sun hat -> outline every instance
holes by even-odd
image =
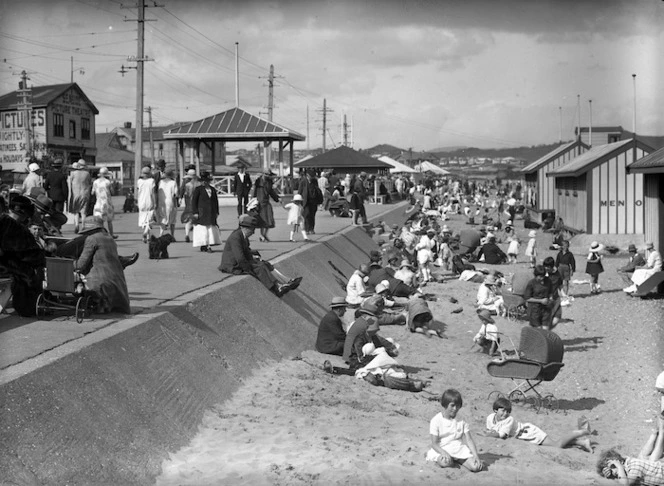
[[[506,226],[512,226],[513,224],[512,220],[508,220],[506,223]]]
[[[81,169],[80,168],[80,166],[78,162],[75,162],[71,164],[71,168],[75,170]]]
[[[491,312],[486,309],[482,309],[477,311],[478,316],[483,322],[487,323],[494,324],[495,322],[491,316]]]
[[[654,245],[653,242],[647,242],[646,244],[646,248],[647,250],[651,250],[654,249]]]
[[[82,159],[82,158],[78,160],[78,168],[81,169],[82,169],[86,167],[86,163],[85,159]]]
[[[376,285],[375,289],[375,293],[379,294],[386,291],[388,288],[388,287],[381,283],[380,283]]]
[[[495,285],[497,282],[495,276],[491,274],[490,274],[485,277],[484,282],[485,285]]]
[[[635,245],[634,244],[630,244],[627,251],[630,253],[637,253],[637,249]]]
[[[303,199],[302,195],[298,194],[295,194],[293,197],[293,201],[298,201],[302,202],[303,200]]]
[[[40,168],[39,164],[33,162],[29,164],[28,168],[30,172],[35,172],[40,169]]]
[[[99,171],[99,176],[105,176],[109,174],[109,171],[107,167],[101,167]]]
[[[84,220],[83,225],[83,229],[78,232],[81,233],[89,232],[96,229],[103,228],[103,221],[101,217],[92,215],[93,216],[87,216]]]
[[[536,230],[531,230],[528,235],[529,238],[535,238],[537,234]]]
[[[148,166],[144,166],[141,170],[141,174],[146,175],[150,175],[151,173],[151,168]]]
[[[189,169],[186,174],[187,177],[191,177],[192,178],[196,176],[196,170],[194,169]]]
[[[348,304],[343,297],[333,297],[329,307],[333,308],[344,307],[348,306]]]
[[[250,215],[246,214],[244,214],[240,216],[239,221],[239,227],[255,228],[256,226],[256,222],[254,218]]]
[[[403,259],[400,264],[400,268],[409,267],[407,268],[413,269],[413,267],[409,260]]]
[[[592,252],[598,252],[603,250],[604,249],[604,245],[599,244],[597,241],[593,241],[590,246],[589,250]]]
[[[45,193],[40,193],[34,196],[27,196],[31,201],[36,208],[43,212],[48,213],[52,210],[53,202]]]
[[[364,344],[362,347],[362,352],[363,356],[368,356],[372,354],[374,352],[376,348],[372,341],[368,343]]]

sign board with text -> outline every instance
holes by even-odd
[[[46,108],[33,109],[28,120],[27,111],[5,111],[0,113],[0,164],[4,170],[18,170],[22,171],[27,169],[27,164],[24,160],[30,148],[33,155],[39,159],[46,153]]]

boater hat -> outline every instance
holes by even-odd
[[[346,307],[348,304],[343,297],[333,297],[329,307],[333,308]]]
[[[603,250],[604,249],[604,245],[600,244],[596,241],[593,241],[590,246],[589,250],[592,252],[598,252]]]

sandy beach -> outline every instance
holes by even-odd
[[[632,298],[620,290],[625,286],[615,271],[626,259],[625,253],[604,258],[605,273],[600,276],[602,294],[590,295],[585,270],[585,254],[574,249],[578,270],[570,287],[574,302],[563,310],[563,321],[555,330],[565,344],[564,367],[554,381],[540,384],[542,394],[554,394],[560,410],[535,412],[530,406],[515,406],[512,413],[518,421],[536,423],[555,440],[574,428],[581,414],[590,420],[595,453],[537,446],[514,439],[496,439],[483,436],[486,416],[492,412],[490,393],[495,390],[506,393],[514,387],[510,379],[492,378],[485,369],[490,358],[471,345],[480,324],[474,305],[478,284],[461,281],[448,274],[443,283],[429,284],[425,290],[440,297],[429,304],[444,338],[426,337],[399,326],[384,326],[380,333],[401,343],[399,361],[413,377],[431,382],[421,394],[375,387],[354,377],[326,374],[320,367],[327,356],[311,350],[284,362],[274,362],[257,370],[229,400],[208,411],[198,433],[188,446],[174,453],[163,462],[159,485],[242,485],[445,484],[452,481],[457,484],[612,484],[594,472],[598,451],[612,446],[627,454],[636,455],[654,425],[659,401],[654,390],[654,379],[663,368],[662,347],[663,300]],[[423,460],[429,443],[428,421],[441,410],[437,397],[448,387],[460,390],[465,404],[458,415],[469,423],[486,470],[473,475],[464,469],[442,469]],[[527,322],[496,318],[497,327],[518,345],[520,330]],[[556,252],[546,250],[552,236],[538,233],[540,260]],[[528,267],[522,254],[517,264],[494,267],[506,274]],[[453,314],[447,297],[456,297],[464,312]],[[447,223],[458,230],[463,224],[459,219]],[[511,349],[510,339],[503,339],[503,347]],[[493,268],[479,262],[477,268]]]

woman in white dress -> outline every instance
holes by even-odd
[[[174,179],[174,171],[170,169],[165,172],[164,177],[160,179],[158,190],[158,212],[160,219],[159,223],[161,227],[161,231],[160,235],[168,231],[174,238],[175,230],[175,224],[178,206],[177,202],[178,196],[178,190],[176,181]]]
[[[93,215],[101,217],[103,221],[107,224],[109,234],[115,239],[117,239],[117,235],[115,235],[113,230],[114,208],[112,200],[111,182],[108,178],[109,174],[109,170],[105,167],[101,167],[99,171],[98,178],[93,182],[91,192],[95,196],[96,200],[93,210]]]
[[[137,203],[139,211],[138,218],[138,226],[143,229],[143,242],[147,244],[150,233],[151,225],[154,218],[154,212],[156,207],[154,186],[155,182],[151,172],[151,168],[147,166],[141,170],[141,177],[137,182]]]

